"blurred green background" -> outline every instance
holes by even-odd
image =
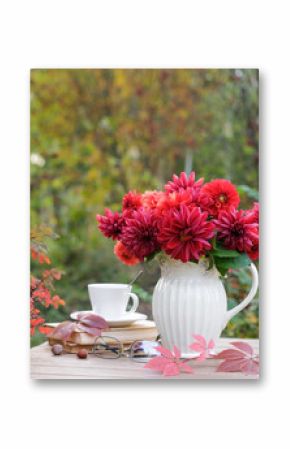
[[[225,177],[238,185],[243,207],[249,207],[258,196],[258,71],[253,69],[134,69],[70,69],[31,70],[31,228],[43,224],[50,226],[60,238],[47,242],[52,265],[64,271],[64,277],[56,284],[57,292],[66,302],[67,307],[43,311],[47,321],[59,321],[67,318],[71,310],[85,310],[90,308],[86,284],[93,282],[129,282],[140,267],[126,267],[113,256],[113,241],[106,240],[97,229],[95,215],[103,212],[105,206],[120,211],[122,195],[133,188],[139,191],[158,189],[176,172],[193,170],[208,181],[218,177]],[[258,337],[258,300],[257,298],[229,323],[223,334],[233,337]],[[160,272],[155,261],[148,263],[146,271],[134,288],[142,300],[140,310],[151,315],[151,294]],[[236,305],[249,290],[250,279],[246,269],[231,274],[226,282],[230,307]],[[32,338],[32,344],[38,344],[44,337],[37,333]],[[32,261],[32,272],[39,270],[39,266]]]

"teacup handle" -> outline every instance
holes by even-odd
[[[251,289],[249,293],[243,301],[235,307],[228,311],[227,310],[225,320],[224,327],[225,327],[230,319],[231,319],[238,313],[242,310],[251,302],[255,295],[257,291],[258,287],[258,273],[256,268],[254,264],[252,262],[249,267],[252,275],[252,285]]]
[[[133,302],[130,310],[127,311],[127,313],[132,313],[136,311],[139,305],[139,300],[138,296],[134,293],[130,292],[130,297],[131,297]]]

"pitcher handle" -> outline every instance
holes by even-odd
[[[257,291],[258,287],[258,272],[254,264],[252,262],[249,267],[252,275],[252,284],[250,292],[242,302],[230,310],[226,312],[225,322],[224,327],[227,325],[228,321],[232,319],[234,316],[242,310],[251,302],[255,295]]]

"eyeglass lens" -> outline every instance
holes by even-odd
[[[131,359],[136,362],[146,363],[147,362],[154,357],[160,355],[158,351],[157,352],[156,347],[160,346],[160,343],[155,341],[135,341],[132,345],[131,347],[130,354]]]
[[[96,356],[107,359],[112,359],[119,358],[122,353],[122,346],[121,342],[113,337],[98,337],[95,341],[95,346],[94,344],[93,352]]]

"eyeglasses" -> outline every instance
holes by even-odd
[[[97,337],[94,344],[92,351],[96,356],[105,359],[116,359],[122,357],[127,357],[136,362],[144,363],[154,357],[160,355],[156,349],[160,344],[158,336],[156,341],[138,340],[134,341],[130,346],[125,348],[121,341],[114,337]]]

